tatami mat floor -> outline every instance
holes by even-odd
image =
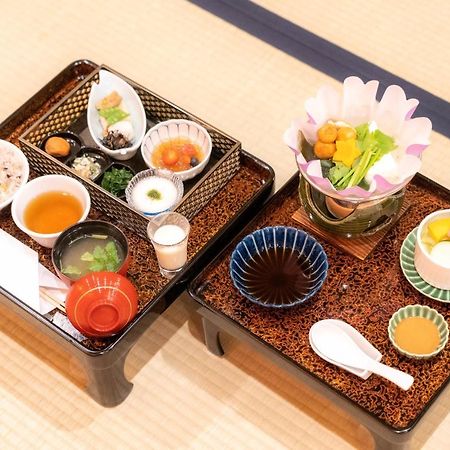
[[[2,309],[0,317],[0,448],[271,448],[372,448],[371,434],[327,400],[313,392],[243,344],[230,339],[225,340],[226,355],[222,360],[206,352],[191,302],[181,297],[145,334],[128,359],[126,370],[135,387],[128,399],[115,409],[105,409],[97,405],[61,372],[67,362],[44,342],[35,342],[32,332],[17,325],[12,316]],[[280,140],[283,131],[293,118],[303,113],[303,103],[321,84],[338,82],[194,5],[182,0],[67,2],[48,0],[41,2],[0,0],[3,21],[0,30],[0,121],[10,114],[72,60],[84,58],[107,64],[243,141],[243,146],[275,167],[278,188],[296,171],[292,156]],[[349,0],[325,2],[258,0],[259,4],[449,101],[450,91],[446,81],[449,52],[448,2],[390,2],[384,0],[362,3]],[[444,401],[437,407],[414,441],[414,448],[449,448],[450,430],[449,401]],[[448,139],[436,134],[424,165],[424,172],[450,187]]]

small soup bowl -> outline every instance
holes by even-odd
[[[72,325],[85,336],[99,338],[105,338],[116,334],[132,321],[136,315],[138,307],[138,293],[132,283],[122,275],[111,272],[93,272],[82,277],[71,286],[66,299],[66,310],[67,316]]]
[[[446,209],[437,211],[425,217],[420,224],[418,228],[414,259],[415,267],[421,278],[431,285],[440,289],[446,290],[450,290],[450,266],[446,266],[435,261],[431,256],[422,239],[425,228],[431,223],[438,219],[450,218],[450,209]]]
[[[275,226],[257,230],[247,236],[238,243],[231,256],[230,265],[230,275],[234,285],[241,294],[252,302],[262,306],[277,308],[284,308],[302,304],[315,295],[321,288],[327,275],[328,265],[327,256],[321,245],[311,236],[302,230],[291,227]]]
[[[41,245],[48,248],[52,248],[62,231],[58,232],[45,234],[32,231],[26,225],[24,221],[24,217],[26,209],[30,202],[40,195],[45,193],[58,191],[68,193],[72,195],[80,201],[83,212],[78,222],[84,221],[88,215],[90,210],[91,202],[89,194],[83,184],[73,178],[62,175],[46,175],[34,179],[29,182],[18,191],[12,203],[11,211],[13,219],[18,228],[28,235],[34,240]]]
[[[60,234],[52,250],[52,263],[60,279],[68,283],[73,283],[82,276],[75,274],[69,276],[63,272],[62,264],[64,253],[72,243],[89,236],[96,235],[106,236],[114,239],[120,247],[123,254],[123,261],[115,272],[125,276],[129,266],[130,259],[128,242],[126,237],[121,230],[112,224],[103,221],[95,220],[89,220],[73,225]],[[103,241],[99,239],[99,245]]]

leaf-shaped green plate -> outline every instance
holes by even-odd
[[[402,245],[400,253],[400,263],[403,273],[410,284],[417,290],[424,295],[434,300],[446,303],[450,303],[450,290],[442,290],[431,285],[424,281],[418,273],[415,267],[414,260],[415,245],[416,243],[418,226],[409,233]]]

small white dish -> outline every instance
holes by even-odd
[[[47,192],[58,191],[66,192],[76,197],[81,203],[84,212],[78,222],[81,222],[86,219],[89,213],[91,204],[89,193],[83,184],[73,178],[62,175],[46,175],[34,179],[27,183],[18,193],[13,200],[11,208],[12,217],[17,227],[41,245],[48,248],[52,248],[61,232],[48,234],[37,233],[29,229],[24,222],[24,214],[27,206],[31,200],[42,194]]]
[[[369,378],[372,372],[368,370],[360,369],[348,366],[332,360],[318,350],[314,343],[312,336],[314,334],[313,329],[315,327],[323,326],[324,323],[334,325],[342,329],[359,347],[368,357],[378,362],[382,360],[382,354],[353,327],[344,321],[332,319],[327,319],[315,323],[310,329],[309,338],[310,344],[315,353],[319,355],[323,359],[344,369],[364,379],[365,380]]]
[[[114,159],[119,160],[128,160],[134,156],[142,142],[146,128],[146,117],[144,108],[141,100],[136,92],[128,83],[118,76],[106,70],[99,71],[99,83],[93,83],[89,97],[87,113],[87,120],[90,133],[96,144],[102,151]],[[116,150],[112,150],[104,146],[102,142],[103,136],[103,131],[98,111],[95,105],[113,91],[117,91],[122,98],[123,105],[128,113],[129,113],[134,135],[131,146],[126,148]]]
[[[20,183],[18,187],[13,188],[6,198],[2,201],[0,201],[0,211],[11,203],[21,188],[27,183],[29,176],[29,163],[23,152],[16,146],[8,141],[0,139],[0,170],[3,174],[0,174],[0,189],[3,189],[1,175],[5,174],[9,179],[9,175],[13,173],[16,174],[16,168],[20,173]]]
[[[167,170],[149,169],[138,173],[132,178],[125,191],[126,199],[131,207],[147,216],[153,216],[163,212],[173,210],[179,203],[183,197],[184,189],[183,183],[179,177],[174,173]],[[154,198],[145,202],[134,197],[139,189],[139,197],[145,194],[147,190],[152,191],[156,194]],[[158,194],[160,198],[156,198]]]
[[[152,154],[155,148],[160,144],[165,141],[179,137],[184,137],[199,145],[204,153],[204,158],[198,165],[187,170],[175,172],[178,177],[183,181],[190,179],[201,173],[208,163],[211,155],[212,147],[212,141],[210,136],[205,128],[193,121],[182,119],[173,119],[159,123],[150,129],[144,137],[141,147],[141,154],[147,166],[152,169],[156,169],[152,162]]]
[[[421,278],[429,284],[441,290],[450,290],[450,267],[438,263],[432,256],[422,241],[422,237],[426,226],[430,223],[438,219],[446,218],[450,218],[450,209],[443,210],[440,210],[426,216],[419,225],[417,233],[417,239],[415,247],[414,262],[416,269]]]

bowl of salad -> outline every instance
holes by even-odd
[[[29,176],[29,165],[27,159],[21,150],[13,144],[8,141],[0,140],[0,211],[10,204],[14,197],[21,187],[27,183]]]
[[[372,234],[389,225],[397,216],[402,206],[404,189],[421,167],[421,154],[430,143],[431,121],[424,117],[411,118],[419,102],[415,99],[407,99],[402,87],[392,85],[387,88],[379,102],[376,98],[379,82],[374,80],[365,83],[355,76],[346,79],[340,90],[327,86],[321,87],[316,96],[305,101],[306,119],[295,120],[282,138],[294,153],[301,176],[299,191],[302,204],[315,222],[331,231],[353,237]]]

